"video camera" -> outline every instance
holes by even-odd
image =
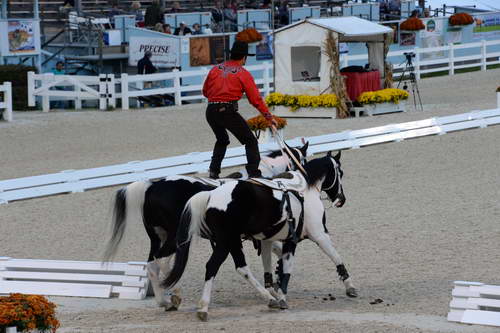
[[[406,56],[406,60],[410,65],[412,62],[412,58],[413,58],[417,55],[413,52],[404,52],[405,58]]]

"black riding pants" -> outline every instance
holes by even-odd
[[[260,172],[258,168],[260,162],[260,158],[257,139],[253,134],[243,117],[237,111],[237,103],[230,103],[226,104],[209,104],[206,111],[206,118],[216,137],[216,142],[214,148],[210,166],[210,171],[219,174],[220,172],[221,164],[226,152],[226,149],[230,142],[227,129],[238,139],[241,144],[245,145],[247,160],[247,164],[246,168],[249,175],[255,177],[260,176]]]

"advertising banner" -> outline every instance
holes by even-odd
[[[256,60],[269,60],[273,58],[272,43],[272,36],[268,33],[261,33],[263,37],[262,41],[259,42],[256,47]]]
[[[131,36],[129,43],[129,66],[136,66],[138,61],[143,58],[146,51],[152,51],[152,56],[151,60],[154,66],[166,68],[171,67],[178,67],[180,63],[179,55],[180,39],[176,38],[155,38]]]
[[[8,31],[9,53],[14,54],[32,53],[36,51],[35,37],[33,21],[8,21]]]
[[[443,26],[443,20],[439,19],[429,19],[424,21],[426,28],[421,32],[422,40],[422,48],[426,48],[439,47],[444,45],[444,40],[443,33],[444,35]],[[421,58],[423,60],[433,59],[437,59],[445,57],[445,52],[443,51],[434,52],[422,53]]]
[[[191,37],[189,42],[190,64],[191,67],[213,65],[223,62],[225,58],[225,52],[229,54],[230,43],[229,40],[229,36],[212,36],[208,37]]]

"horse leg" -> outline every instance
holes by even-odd
[[[345,266],[343,263],[341,258],[337,251],[333,245],[333,242],[329,234],[324,231],[316,233],[311,233],[309,236],[336,265],[338,275],[343,282],[346,289],[346,295],[350,297],[358,297],[358,291],[353,284]]]
[[[214,279],[219,269],[222,264],[226,259],[229,254],[230,250],[230,243],[222,241],[218,241],[212,254],[206,265],[205,283],[203,290],[202,297],[199,302],[198,307],[197,314],[198,318],[202,321],[208,321],[208,307],[210,303],[211,293],[213,286]]]
[[[296,245],[293,241],[287,240],[283,245],[282,266],[283,272],[279,278],[278,285],[279,303],[280,309],[288,309],[288,304],[286,300],[288,285],[291,274],[293,267],[293,262],[296,246]]]
[[[150,239],[150,250],[148,258],[147,270],[148,276],[151,282],[146,295],[150,296],[154,295],[157,302],[159,306],[164,306],[165,302],[163,294],[160,290],[159,273],[160,269],[158,263],[156,263],[155,256],[159,250],[161,245],[161,241],[159,236],[156,233],[153,227],[148,227],[146,220],[144,220],[144,223],[147,234]]]
[[[170,265],[170,261],[175,253],[175,239],[170,237],[169,236],[160,249],[158,254],[160,258],[159,260],[160,270],[160,281],[164,280],[171,270]],[[160,287],[165,295],[165,311],[173,311],[178,310],[182,300],[180,296],[180,287],[175,287],[171,292],[167,292],[165,288]]]
[[[236,241],[232,244],[230,253],[234,261],[237,272],[255,288],[264,299],[268,301],[268,306],[271,308],[278,308],[278,303],[271,293],[267,289],[262,286],[254,276],[247,265],[246,260],[244,254],[242,250],[242,245],[241,240]],[[263,240],[262,249],[262,254],[264,258],[264,243],[270,243]],[[270,247],[268,251],[268,255],[270,258]],[[271,277],[271,287],[272,285],[272,275]],[[271,266],[269,263],[269,269]],[[267,280],[266,283],[267,286]]]
[[[273,242],[265,240],[261,240],[261,256],[264,272],[264,277],[265,287],[274,298],[278,298],[278,294],[276,292],[273,285],[272,264],[272,260],[271,253],[274,252],[274,244],[279,242]],[[281,256],[281,245],[280,247],[280,258]]]

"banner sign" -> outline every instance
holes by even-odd
[[[190,66],[194,67],[199,66],[215,65],[224,61],[225,57],[225,53],[229,55],[229,36],[212,36],[208,37],[191,37],[189,41]]]
[[[180,63],[179,56],[180,40],[177,38],[155,38],[131,36],[129,43],[129,66],[137,66],[138,61],[143,58],[146,51],[152,51],[152,56],[151,60],[154,66],[159,67],[178,67]]]
[[[40,52],[40,32],[38,20],[20,19],[22,20],[6,20],[0,21],[0,55],[5,56],[19,56],[38,55]]]

